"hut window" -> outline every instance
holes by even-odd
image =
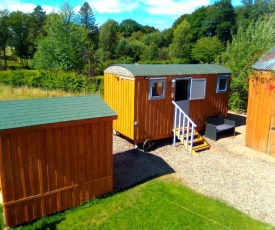
[[[165,97],[165,87],[166,79],[164,78],[161,78],[157,79],[149,79],[149,100],[164,99]]]
[[[206,85],[206,79],[192,79],[191,81],[191,85],[190,100],[194,100],[205,99]]]
[[[230,76],[224,75],[219,75],[217,80],[217,84],[216,93],[226,92],[227,91],[228,83],[228,77]]]

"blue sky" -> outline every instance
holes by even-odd
[[[86,0],[90,5],[94,12],[96,21],[100,26],[109,19],[113,19],[119,23],[125,19],[132,19],[143,25],[153,26],[161,30],[171,27],[174,21],[183,14],[187,13],[191,13],[200,6],[206,6],[214,3],[217,0]],[[18,10],[26,12],[32,12],[34,8],[38,5],[42,6],[43,10],[49,13],[53,11],[58,12],[66,0],[0,0],[0,10],[7,9],[11,11],[15,11]],[[74,8],[76,13],[85,1],[83,0],[67,0]],[[240,5],[240,0],[232,0],[232,4],[235,6]]]

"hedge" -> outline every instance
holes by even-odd
[[[62,71],[56,72],[49,71],[29,70],[9,70],[5,71],[0,71],[0,84],[9,85],[13,87],[28,86],[26,87],[40,88],[50,90],[54,90],[58,89],[70,92],[81,93],[81,92],[88,93],[93,93],[98,92],[103,93],[103,76],[92,78],[84,76],[79,74],[68,72],[60,72]]]

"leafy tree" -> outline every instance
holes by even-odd
[[[118,24],[116,21],[109,19],[107,22],[102,25],[100,29],[99,40],[99,48],[98,53],[101,61],[105,61],[115,59],[115,49],[118,41],[117,36],[118,28]]]
[[[77,16],[77,20],[79,24],[83,26],[87,29],[89,30],[89,37],[95,50],[96,49],[98,48],[99,38],[98,39],[99,34],[99,30],[98,25],[96,22],[93,11],[90,6],[89,3],[85,2],[80,9]]]
[[[142,41],[145,35],[143,32],[139,31],[135,32],[134,31],[128,39],[129,42],[136,41]]]
[[[231,69],[233,72],[231,84],[230,107],[231,109],[242,110],[247,110],[248,92],[248,88],[249,72],[251,67],[257,60],[257,59],[274,46],[275,42],[275,17],[274,15],[271,17],[266,17],[257,21],[256,23],[251,23],[248,28],[239,27],[237,33],[233,37],[232,42],[228,44],[226,49],[222,56],[221,63]]]
[[[144,62],[150,62],[150,64],[153,60],[154,61],[158,58],[159,52],[159,47],[155,44],[151,44],[153,45],[147,46],[145,44],[145,49],[143,51],[141,56],[141,60]]]
[[[147,34],[159,31],[159,30],[154,27],[146,25],[144,26],[142,26],[141,31],[145,34]]]
[[[164,40],[164,46],[168,47],[172,42],[172,41],[174,34],[174,29],[172,28],[168,28],[170,29],[164,29],[166,30],[162,31],[162,33]]]
[[[9,28],[11,33],[11,37],[10,44],[15,49],[15,53],[19,56],[21,63],[22,67],[28,67],[28,58],[31,56],[29,50],[30,41],[29,40],[30,19],[30,14],[26,14],[20,11],[15,11],[17,12],[12,12],[9,17],[8,24],[9,22]]]
[[[117,48],[116,46],[117,57],[121,60],[122,60],[123,63],[130,63],[132,62],[131,55],[132,54],[131,51],[131,47],[128,42],[124,37],[123,39],[121,39],[118,43]]]
[[[134,63],[139,62],[141,60],[142,56],[143,53],[146,48],[146,46],[141,42],[137,40],[130,42],[129,45],[131,50],[131,54],[132,60]]]
[[[231,3],[231,0],[219,0],[221,1],[215,3],[208,8],[207,9],[206,16],[203,22],[202,28],[204,32],[207,36],[212,36],[217,35],[218,38],[225,43],[229,40],[231,40],[231,30],[235,31],[234,30],[235,24],[235,16],[234,9]]]
[[[126,19],[122,21],[119,26],[119,32],[121,32],[122,33],[124,37],[129,37],[131,36],[133,32],[141,31],[142,27],[140,24],[135,21],[131,19]]]
[[[4,11],[0,11],[0,51],[4,52],[3,53],[4,59],[4,66],[7,67],[7,58],[6,51],[7,45],[11,35],[10,32],[8,22],[9,14],[10,14],[8,10],[2,10]]]
[[[31,59],[36,51],[37,42],[37,38],[43,34],[43,28],[46,17],[46,13],[47,12],[43,11],[42,7],[38,5],[30,15],[29,32],[28,38],[29,42],[29,52],[31,57]]]
[[[146,35],[145,36],[143,39],[144,44],[148,46],[150,46],[154,44],[158,47],[161,48],[164,44],[164,39],[162,33],[158,32],[152,32],[154,33],[150,33]]]
[[[224,48],[223,44],[220,42],[216,36],[212,37],[204,37],[198,40],[192,49],[192,56],[196,61],[204,63],[212,63],[215,61],[216,57],[220,55],[223,52]]]
[[[264,16],[268,16],[274,13],[275,11],[275,7],[274,0],[254,0],[256,1],[250,0],[242,0],[242,5],[238,7],[235,9],[236,15],[237,25],[239,26],[248,27],[251,22],[256,22],[260,17]]]
[[[191,45],[190,41],[192,40],[192,35],[190,34],[191,26],[187,21],[188,20],[183,20],[177,27],[174,31],[174,37],[170,46],[169,45],[170,52],[169,50],[169,55],[171,59],[178,59],[179,62],[184,63],[189,63],[191,59],[190,57],[191,53]]]
[[[68,3],[65,3],[61,9],[60,14],[53,14],[49,15],[46,21],[45,28],[46,36],[42,38],[38,42],[38,49],[34,57],[34,66],[39,69],[48,69],[70,71],[80,71],[84,68],[85,64],[84,53],[86,49],[87,38],[88,36],[87,30],[82,27],[80,27],[73,23],[75,17],[73,9]]]
[[[199,39],[205,36],[207,36],[204,32],[202,26],[207,15],[207,12],[210,7],[211,6],[204,7],[204,6],[197,9],[191,14],[186,17],[186,20],[190,23],[191,27],[190,33],[192,34],[192,43],[196,42]]]

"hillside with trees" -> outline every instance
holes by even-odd
[[[234,72],[231,85],[230,109],[246,111],[248,90],[248,75],[251,65],[263,54],[275,45],[275,5],[273,0],[243,0],[241,6],[233,7],[230,0],[221,0],[211,5],[198,8],[191,14],[185,14],[179,17],[170,28],[160,31],[156,28],[147,25],[143,25],[131,19],[126,19],[119,23],[111,18],[99,27],[94,16],[93,10],[86,1],[77,13],[66,1],[58,13],[46,14],[42,7],[38,5],[31,13],[24,13],[20,11],[11,12],[7,10],[0,11],[0,70],[15,68],[9,65],[8,61],[11,56],[7,55],[7,51],[11,52],[13,57],[19,58],[21,69],[30,69],[52,71],[65,71],[72,72],[89,77],[102,74],[104,69],[110,64],[125,63],[212,63],[221,64],[229,68]]]

